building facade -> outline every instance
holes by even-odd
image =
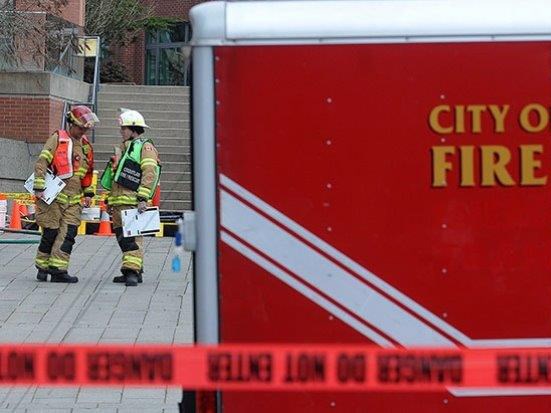
[[[33,47],[44,50],[40,53],[29,53],[25,43],[26,39],[20,39],[16,34],[2,38],[4,45],[8,42],[17,45],[19,64],[10,63],[0,55],[0,65],[4,64],[0,76],[0,111],[3,115],[0,124],[0,138],[7,138],[29,142],[42,142],[59,124],[65,102],[87,101],[89,92],[87,85],[82,80],[82,61],[71,69],[72,77],[55,75],[61,66],[59,59],[63,50],[50,51],[46,39],[34,40]],[[68,4],[54,14],[38,7],[36,1],[28,0],[0,0],[3,10],[15,10],[28,20],[34,20],[37,27],[55,23],[56,30],[65,30],[69,33],[82,33],[85,15],[85,0],[68,0]],[[29,118],[35,119],[30,123]]]
[[[33,162],[40,150],[43,143],[53,131],[60,128],[65,105],[80,102],[88,102],[90,94],[90,85],[82,81],[83,69],[83,59],[72,61],[72,53],[62,53],[68,49],[62,37],[82,33],[85,19],[85,0],[68,0],[68,4],[60,9],[49,8],[46,3],[32,0],[0,0],[0,12],[17,14],[18,22],[26,22],[32,29],[10,31],[7,27],[8,20],[4,20],[4,27],[0,27],[0,151],[2,158],[0,165],[0,192],[21,192],[22,184],[32,171]],[[65,57],[70,57],[73,66],[68,70]],[[46,34],[56,31],[51,38]]]
[[[143,32],[139,34],[136,40],[128,46],[112,49],[113,59],[123,67],[130,82],[149,85],[173,85],[188,86],[190,81],[190,52],[189,43],[192,34],[189,19],[189,9],[203,0],[142,0],[144,4],[151,5],[156,16],[174,19],[179,22],[170,30],[160,30],[147,33]]]
[[[50,53],[51,44],[41,43],[42,35],[30,40],[21,38],[0,28],[0,153],[4,154],[0,169],[0,191],[20,191],[22,183],[32,171],[32,165],[43,143],[52,132],[60,128],[64,112],[70,105],[91,102],[92,86],[83,81],[84,58],[74,57],[74,53],[64,53],[65,47],[54,46],[54,50]],[[111,50],[114,59],[125,71],[130,83],[152,85],[190,85],[189,42],[191,38],[191,29],[188,15],[190,8],[201,0],[139,0],[153,7],[154,15],[173,19],[178,22],[171,29],[139,34],[136,40],[127,46]],[[86,0],[68,0],[67,5],[56,11],[43,7],[48,1],[38,2],[31,0],[0,0],[0,13],[16,11],[30,21],[35,19],[39,27],[48,27],[51,22],[61,34],[79,35],[84,32]],[[19,45],[20,61],[16,66],[6,58],[8,46]],[[61,62],[63,56],[70,56],[71,62]],[[39,42],[30,47],[27,41]],[[38,49],[43,53],[38,53],[29,51]]]

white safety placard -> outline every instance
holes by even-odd
[[[62,180],[48,171],[45,178],[45,186],[44,195],[42,199],[45,202],[49,205],[54,201],[57,196],[63,189],[66,185]],[[34,194],[33,185],[34,187],[34,173],[25,181],[24,186],[29,193]]]
[[[140,214],[137,209],[131,209],[123,210],[121,213],[123,228],[123,236],[128,237],[151,234],[153,234],[160,231],[160,216],[158,207],[150,207]]]

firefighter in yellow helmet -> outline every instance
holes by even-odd
[[[106,190],[110,191],[107,202],[117,240],[123,255],[121,270],[122,275],[114,277],[113,282],[118,283],[123,283],[127,286],[136,286],[142,282],[143,268],[143,240],[142,236],[134,237],[123,237],[121,212],[126,209],[138,208],[141,213],[147,208],[148,201],[153,197],[160,178],[160,167],[158,153],[151,139],[140,137],[148,126],[140,113],[133,110],[124,110],[119,117],[120,133],[123,141],[117,148],[101,178],[101,184]]]
[[[82,207],[81,202],[88,207],[95,192],[92,182],[94,163],[92,147],[85,134],[99,122],[98,118],[88,107],[79,105],[74,107],[66,114],[67,130],[59,130],[53,133],[46,142],[36,162],[34,172],[34,191],[37,199],[36,206],[36,221],[43,231],[35,260],[35,264],[38,270],[37,277],[38,281],[47,281],[48,275],[51,275],[51,282],[72,283],[78,282],[78,278],[67,273],[69,261],[80,221]],[[46,184],[46,174],[49,169],[67,185],[50,205],[42,200]]]

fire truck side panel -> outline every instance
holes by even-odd
[[[220,342],[276,342],[373,343],[388,347],[549,345],[551,333],[551,283],[546,282],[551,271],[551,239],[550,190],[545,178],[551,173],[549,126],[544,124],[551,94],[551,43],[541,42],[511,42],[250,46],[215,46],[214,65],[216,112],[216,153]],[[223,393],[224,413],[255,411],[406,411],[415,412],[517,411],[548,412],[550,397],[499,397],[475,392],[460,394],[451,390],[447,393],[395,395],[379,394]]]

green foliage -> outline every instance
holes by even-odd
[[[147,18],[137,22],[137,29],[144,29],[147,31],[168,30],[181,21],[173,18],[165,17],[152,16],[152,17]]]
[[[100,83],[110,83],[129,82],[130,78],[124,66],[114,61],[110,58],[100,60]],[[93,83],[94,67],[94,59],[87,59],[84,66],[84,82]]]
[[[102,62],[101,66],[100,75],[100,82],[103,83],[124,82],[131,81],[123,65],[109,60]]]
[[[152,6],[144,4],[138,0],[86,0],[86,15],[85,30],[88,35],[93,35],[100,36],[103,43],[111,45],[125,45],[134,39],[138,31],[145,28],[145,23],[151,19],[153,14]]]

